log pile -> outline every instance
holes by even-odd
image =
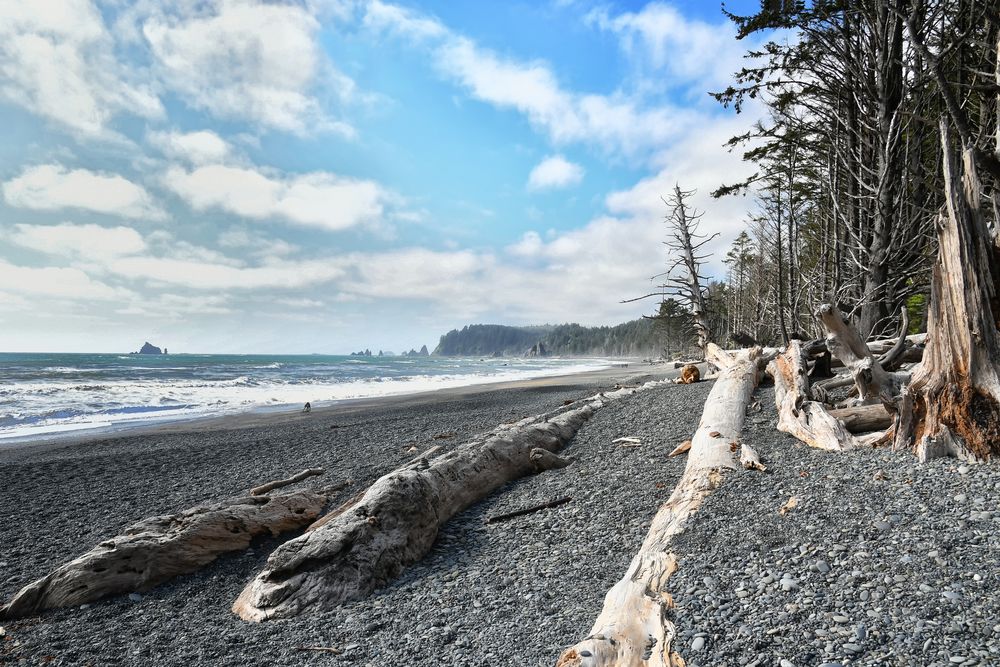
[[[421,457],[376,481],[371,487],[312,525],[304,535],[284,543],[271,554],[263,570],[246,586],[232,607],[242,619],[256,622],[330,610],[350,600],[362,599],[397,576],[404,568],[422,558],[431,549],[440,528],[448,519],[511,481],[527,475],[568,465],[570,461],[556,455],[595,411],[607,403],[657,385],[655,381],[638,388],[624,388],[574,403],[582,407],[535,416],[501,428],[483,439],[467,443],[433,457]]]

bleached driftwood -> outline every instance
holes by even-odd
[[[558,667],[602,666],[633,667],[681,667],[684,663],[674,650],[675,629],[667,614],[674,605],[666,584],[677,568],[677,559],[670,549],[672,538],[683,530],[706,497],[721,484],[727,473],[739,467],[731,444],[738,442],[747,404],[757,383],[760,348],[744,350],[732,358],[710,343],[706,352],[722,370],[706,401],[700,424],[693,438],[684,473],[667,502],[660,509],[654,518],[646,538],[622,579],[607,592],[603,609],[587,638],[564,651],[557,662]]]
[[[829,413],[821,402],[812,400],[809,380],[806,370],[806,356],[799,341],[791,340],[785,351],[769,363],[767,371],[774,378],[775,400],[778,412],[778,429],[795,437],[809,446],[832,451],[840,451],[853,448],[858,444],[846,427]]]
[[[314,524],[304,535],[284,543],[271,554],[263,570],[247,585],[234,604],[233,611],[247,621],[261,621],[332,609],[347,601],[363,598],[429,552],[442,523],[508,482],[537,471],[530,453],[538,448],[555,453],[567,443],[587,419],[605,403],[662,383],[654,382],[639,388],[625,388],[586,399],[581,407],[528,418],[499,428],[485,439],[467,443],[431,459],[421,458],[377,480],[365,493]]]
[[[858,391],[860,404],[884,403],[891,404],[909,378],[908,374],[887,372],[874,356],[855,328],[845,321],[839,310],[833,304],[822,304],[817,309],[815,314],[827,331],[826,342],[829,350],[851,373]]]
[[[752,470],[765,471],[767,467],[761,463],[759,456],[755,450],[748,445],[742,444],[740,448],[740,455],[739,460],[744,469]]]
[[[535,448],[530,451],[529,457],[534,466],[536,472],[543,472],[549,470],[565,468],[573,462],[573,457],[562,457],[548,450],[541,448]]]
[[[273,481],[249,490],[251,495],[262,495],[272,490],[285,487],[296,483],[312,476],[318,476],[324,474],[325,471],[321,468],[307,469],[287,479]]]
[[[979,182],[976,173],[973,147],[963,147],[961,181],[956,173],[946,123],[941,124],[946,207],[938,219],[938,257],[933,267],[926,348],[923,361],[900,399],[895,445],[901,448],[912,448],[922,461],[948,455],[971,461],[1000,455],[1000,289],[1000,248],[992,241],[982,213]]]
[[[312,491],[300,491],[278,495],[240,497],[209,505],[194,507],[178,514],[151,517],[129,527],[120,535],[108,540],[22,589],[8,604],[0,609],[0,619],[21,617],[54,608],[84,604],[112,595],[148,590],[178,575],[194,572],[224,553],[247,548],[254,537],[266,533],[274,535],[303,527],[315,520],[328,500],[328,494]]]

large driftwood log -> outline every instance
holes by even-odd
[[[8,604],[0,609],[0,619],[14,618],[34,614],[44,610],[87,603],[109,596],[137,591],[146,591],[176,576],[193,572],[216,559],[221,554],[247,548],[254,537],[266,533],[274,535],[304,527],[316,519],[329,498],[324,492],[300,491],[281,495],[240,497],[209,505],[194,507],[178,514],[151,517],[129,527],[120,535],[108,540],[22,589]]]
[[[895,445],[903,448],[912,447],[921,460],[949,455],[968,460],[980,460],[1000,454],[1000,272],[1000,251],[991,239],[983,216],[972,147],[963,147],[963,172],[961,182],[955,172],[947,125],[942,123],[943,168],[946,191],[946,209],[938,218],[938,258],[933,268],[926,348],[923,361],[900,400]]]
[[[247,621],[261,621],[332,609],[347,601],[363,598],[398,575],[403,568],[421,559],[430,549],[442,524],[453,516],[512,480],[534,473],[541,458],[533,450],[559,451],[593,413],[607,402],[635,393],[643,387],[602,394],[586,400],[582,407],[530,418],[502,427],[488,438],[465,444],[431,459],[422,458],[377,480],[362,496],[317,522],[302,536],[284,543],[271,554],[264,569],[245,588],[233,605],[233,611]],[[662,385],[657,381],[644,387]]]
[[[903,373],[888,373],[874,356],[855,328],[846,322],[838,309],[833,304],[823,304],[817,308],[815,314],[827,331],[827,348],[850,372],[855,381],[861,404],[883,403],[889,405],[893,404],[902,387],[910,377]]]
[[[774,380],[776,405],[778,410],[778,430],[788,433],[810,446],[831,451],[841,451],[855,447],[857,443],[847,428],[827,411],[823,404],[813,399],[806,370],[806,355],[799,340],[791,340],[785,351],[769,363],[767,370]]]
[[[714,364],[722,369],[706,401],[700,424],[693,438],[684,473],[667,502],[656,514],[643,544],[622,579],[611,588],[605,598],[604,607],[587,638],[564,651],[557,662],[558,667],[613,665],[620,667],[682,667],[684,662],[673,649],[675,630],[667,615],[674,604],[666,586],[668,579],[677,570],[677,561],[670,549],[671,538],[683,530],[706,497],[721,484],[726,474],[739,467],[732,444],[738,442],[747,404],[757,383],[760,349],[744,350],[733,359],[709,343],[707,352]]]

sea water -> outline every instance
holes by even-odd
[[[153,423],[251,411],[300,409],[307,401],[318,407],[349,399],[397,395],[444,388],[555,375],[605,368],[615,363],[605,359],[543,359],[294,355],[230,355],[42,354],[0,353],[0,441],[11,443],[91,429],[115,430]]]

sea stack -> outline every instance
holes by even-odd
[[[151,344],[147,341],[144,344],[139,351],[138,354],[153,355],[158,355],[166,353],[158,347]]]

